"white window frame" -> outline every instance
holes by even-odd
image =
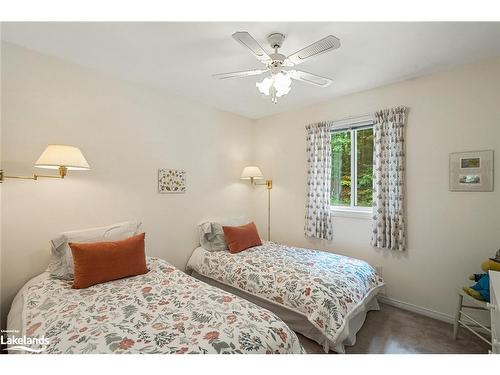
[[[331,128],[331,132],[342,131],[351,131],[351,176],[353,175],[357,177],[357,143],[356,131],[374,127],[374,118],[370,115],[363,116],[336,121],[333,122]],[[362,207],[356,206],[357,200],[357,179],[356,177],[351,185],[351,206],[330,206],[334,217],[343,217],[365,219],[371,219],[372,215],[372,207]]]

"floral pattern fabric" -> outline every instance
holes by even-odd
[[[330,240],[333,238],[332,220],[330,206],[331,176],[331,141],[330,124],[323,122],[306,126],[307,134],[307,187],[306,204],[305,225],[304,230],[306,236]]]
[[[383,280],[369,264],[363,261],[348,257],[314,250],[292,247],[271,242],[264,242],[262,246],[255,247],[233,255],[227,251],[215,252],[205,252],[202,260],[196,264],[187,265],[198,273],[266,300],[278,304],[302,314],[334,344],[345,324],[347,316],[374,291],[383,285]]]
[[[25,334],[34,337],[46,337],[50,342],[43,353],[304,353],[303,349],[294,333],[274,314],[247,301],[197,280],[158,258],[148,258],[148,266],[150,270],[147,274],[96,285],[85,289],[71,289],[71,282],[51,278],[29,287],[24,294],[25,308]]]
[[[383,110],[376,113],[373,130],[374,138],[373,198],[373,229],[371,242],[372,246],[402,251],[406,249],[405,200],[405,128],[407,107],[398,107],[391,109]]]

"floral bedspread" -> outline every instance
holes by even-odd
[[[347,317],[366,297],[384,284],[382,279],[368,263],[360,260],[331,253],[308,249],[292,247],[271,242],[264,242],[262,246],[255,247],[233,255],[227,251],[203,252],[203,257],[197,262],[190,262],[187,270],[193,270],[202,275],[247,292],[264,299],[284,306],[302,314],[334,344],[342,329]]]
[[[71,289],[71,282],[51,278],[30,287],[24,293],[25,311],[24,333],[32,338],[45,337],[50,341],[43,353],[304,353],[296,335],[276,315],[245,300],[199,281],[184,273],[159,258],[148,258],[148,266],[150,270],[147,274],[109,282],[78,290]]]

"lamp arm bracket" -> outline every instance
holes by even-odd
[[[42,175],[34,174],[34,179],[37,180],[39,178],[64,178],[64,177],[57,175]]]
[[[67,168],[63,166],[59,167],[59,175],[41,175],[33,174],[33,176],[13,176],[5,175],[3,170],[0,170],[0,183],[2,183],[4,179],[8,178],[11,179],[23,179],[38,180],[38,178],[58,178],[62,179],[66,176],[67,172]]]
[[[272,180],[267,180],[264,182],[255,182],[254,180],[254,185],[259,185],[266,186],[267,189],[272,189],[272,184],[273,184]]]

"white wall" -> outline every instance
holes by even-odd
[[[456,299],[455,288],[468,284],[467,274],[480,271],[479,264],[500,247],[500,59],[493,59],[449,71],[335,99],[328,102],[263,119],[257,121],[255,144],[256,162],[266,176],[273,178],[272,203],[272,238],[277,241],[304,247],[315,247],[367,260],[374,265],[382,265],[388,297],[445,314],[454,314]],[[330,243],[308,240],[303,235],[306,183],[305,125],[322,120],[332,120],[369,113],[398,105],[405,105],[410,108],[406,139],[407,143],[408,251],[401,253],[374,249],[370,246],[371,220],[334,218],[335,239]],[[473,193],[453,192],[448,191],[448,157],[450,152],[495,149],[495,170],[497,185],[494,192]],[[254,215],[258,220],[260,233],[265,233],[265,193],[263,189],[255,191],[256,209]]]
[[[196,224],[207,218],[235,217],[249,211],[249,184],[239,181],[238,177],[244,165],[251,161],[251,142],[253,123],[249,120],[147,87],[109,78],[90,70],[9,44],[2,44],[2,167],[11,174],[32,174],[34,162],[48,143],[61,143],[75,145],[81,148],[92,168],[89,172],[70,171],[66,180],[17,181],[8,179],[3,185],[3,228],[1,273],[2,285],[2,310],[5,315],[16,291],[30,278],[46,269],[49,253],[48,240],[60,231],[103,225],[126,220],[142,220],[147,234],[147,253],[162,257],[182,269],[197,243]],[[188,189],[184,195],[157,194],[157,169],[165,167],[186,169]]]

